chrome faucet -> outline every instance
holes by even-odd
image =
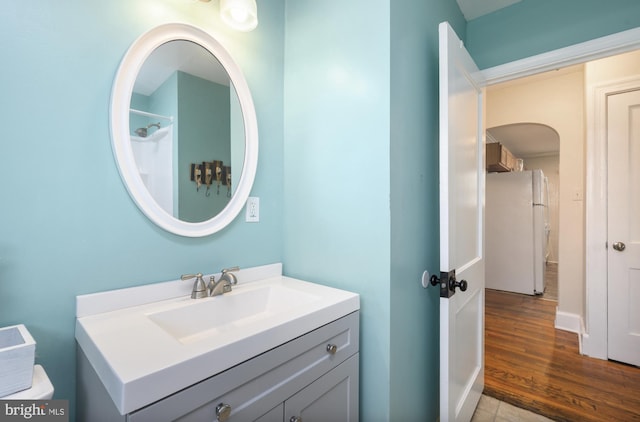
[[[240,267],[236,267],[231,268],[222,270],[222,274],[220,279],[216,283],[214,275],[210,277],[210,281],[208,287],[210,297],[211,296],[217,296],[232,291],[232,285],[237,284],[237,279],[235,275],[230,272],[234,271],[238,271]]]
[[[232,291],[232,285],[237,284],[237,279],[235,275],[231,273],[231,272],[240,270],[238,266],[227,269],[223,269],[221,277],[216,283],[215,276],[211,276],[208,285],[205,284],[202,273],[184,275],[180,276],[182,280],[187,280],[195,278],[195,281],[192,289],[191,298],[196,299],[205,298],[211,296],[217,296]]]
[[[183,280],[188,280],[194,278],[196,279],[194,283],[191,295],[191,298],[194,299],[204,298],[208,297],[208,290],[206,285],[203,279],[203,273],[198,273],[196,274],[182,275],[181,278]]]

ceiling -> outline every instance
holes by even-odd
[[[222,85],[229,85],[229,77],[223,67],[209,51],[194,42],[183,40],[175,40],[163,44],[157,48],[153,52],[145,61],[138,74],[133,91],[140,94],[148,96],[154,92],[174,73],[178,70]]]
[[[466,20],[468,21],[493,12],[500,9],[519,2],[522,0],[456,0]]]
[[[516,123],[490,128],[486,130],[487,136],[487,142],[501,142],[516,158],[530,158],[559,155],[559,135],[557,131],[551,127],[543,124],[533,123]]]

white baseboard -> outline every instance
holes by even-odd
[[[597,338],[590,337],[586,331],[583,319],[578,315],[560,311],[556,307],[556,317],[555,326],[557,329],[567,331],[578,334],[578,346],[580,350],[580,354],[598,359],[607,359],[607,346],[606,341],[601,341]]]
[[[580,354],[582,354],[582,337],[584,333],[584,324],[582,319],[579,315],[566,312],[560,311],[556,308],[555,328],[571,332],[576,333],[578,337]]]
[[[583,333],[581,337],[582,337],[582,354],[590,357],[604,360],[608,359],[607,343],[596,337],[597,338],[590,337],[588,333]]]

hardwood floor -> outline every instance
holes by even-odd
[[[619,363],[586,357],[579,354],[577,334],[554,329],[556,302],[538,297],[488,290],[486,294],[485,323],[485,394],[521,408],[527,409],[557,421],[640,421],[640,368]]]

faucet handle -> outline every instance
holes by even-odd
[[[181,275],[181,280],[188,280],[194,278],[196,279],[194,283],[191,295],[191,299],[205,298],[209,296],[209,292],[205,283],[203,279],[203,273],[198,273],[196,274]]]

